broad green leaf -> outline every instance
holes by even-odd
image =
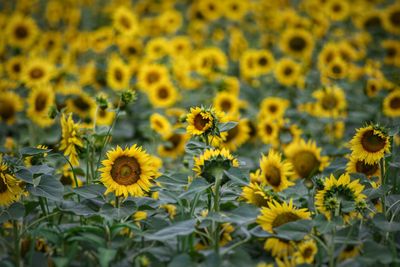
[[[22,155],[26,155],[30,156],[40,154],[47,153],[53,150],[51,149],[43,149],[32,147],[25,147],[21,149],[20,152]]]
[[[39,184],[35,187],[31,185],[27,184],[27,189],[32,195],[37,196],[44,197],[53,200],[57,201],[61,200],[63,196],[63,192],[64,188],[60,181],[55,178],[54,176],[46,175],[42,175]]]
[[[73,191],[82,197],[88,199],[90,199],[98,197],[103,197],[105,191],[105,187],[103,185],[97,184],[93,184],[89,185],[86,185],[79,187],[73,189]]]
[[[298,220],[300,221],[295,221],[287,223],[279,227],[273,229],[276,231],[277,235],[288,240],[293,240],[297,241],[301,240],[308,234],[309,234],[312,228],[312,221],[310,220]]]
[[[390,222],[385,218],[383,214],[377,214],[373,219],[372,221],[375,226],[381,230],[387,232],[395,232],[400,231],[400,223],[394,221]]]
[[[25,213],[25,208],[21,203],[17,202],[15,203],[13,203],[8,207],[4,209],[0,210],[0,223],[2,223],[9,220],[17,220],[23,217]]]
[[[116,256],[117,250],[113,249],[105,248],[100,247],[99,249],[98,247],[98,254],[100,265],[102,267],[106,267],[110,266],[111,261],[114,260],[115,256]]]
[[[222,132],[226,132],[234,128],[239,123],[231,121],[229,122],[223,123],[219,123],[218,126],[219,131]]]
[[[169,226],[154,233],[146,235],[146,239],[153,240],[163,241],[180,236],[184,236],[189,234],[193,232],[196,222],[196,220],[192,219],[191,220],[181,221],[173,224]]]

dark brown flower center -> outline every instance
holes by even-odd
[[[291,75],[293,73],[293,69],[290,67],[285,67],[284,70],[284,75],[287,76]]]
[[[290,222],[299,220],[300,218],[299,216],[291,212],[285,212],[280,214],[273,220],[272,225],[273,229],[274,228],[278,227],[282,225]]]
[[[395,48],[391,47],[389,47],[388,49],[387,47],[386,54],[389,58],[394,58],[396,56],[397,52],[397,50]]]
[[[274,105],[270,105],[268,108],[271,113],[275,113],[278,109],[278,107],[277,106],[273,104]]]
[[[15,28],[15,36],[19,39],[25,39],[28,35],[29,33],[27,28],[23,25],[20,25]]]
[[[33,79],[39,79],[45,75],[43,74],[45,74],[43,70],[39,68],[35,68],[31,70],[30,73],[30,77]]]
[[[0,176],[0,193],[3,193],[7,191],[8,189],[8,188],[2,177],[2,176],[6,174],[1,173]]]
[[[149,72],[147,75],[147,82],[150,84],[157,83],[155,82],[159,81],[160,77],[160,74],[156,72],[152,71],[153,72]]]
[[[73,101],[74,106],[78,109],[82,111],[86,111],[90,108],[90,104],[83,98],[81,96],[77,96],[79,97],[76,97]]]
[[[310,247],[308,247],[304,249],[302,254],[303,256],[303,258],[307,259],[311,257],[313,253],[313,249]]]
[[[232,103],[228,100],[226,99],[222,101],[220,105],[221,105],[221,109],[225,112],[231,111],[230,110],[232,106]]]
[[[340,12],[342,9],[341,5],[336,4],[336,5],[333,6],[332,9],[334,12]]]
[[[301,151],[294,155],[292,159],[292,161],[295,171],[299,174],[301,178],[309,178],[314,172],[318,170],[320,165],[320,161],[317,158],[312,152],[308,151]]]
[[[264,128],[266,133],[269,135],[271,135],[273,131],[273,130],[272,126],[267,124]]]
[[[303,37],[298,36],[294,36],[296,37],[291,38],[289,42],[290,49],[294,51],[299,52],[305,49],[306,47],[306,42]]]
[[[262,192],[254,192],[254,201],[257,206],[262,207],[268,206],[268,199],[265,198]]]
[[[265,57],[263,56],[258,59],[258,64],[261,66],[266,66],[268,63],[268,59]]]
[[[138,52],[136,48],[132,46],[128,47],[128,53],[132,55],[138,54],[136,53]]]
[[[116,80],[120,82],[120,80],[121,82],[123,78],[123,74],[121,70],[120,69],[116,69],[114,72],[114,76]]]
[[[392,109],[399,109],[400,107],[400,97],[395,97],[391,99],[389,104]]]
[[[390,15],[390,19],[391,23],[395,25],[396,26],[400,26],[400,10],[394,12]]]
[[[376,28],[380,26],[381,24],[381,19],[379,17],[375,16],[368,18],[364,23],[364,27],[367,28]]]
[[[12,70],[16,73],[20,73],[21,71],[21,64],[20,63],[16,63],[12,65]]]
[[[385,139],[378,135],[374,133],[374,130],[369,130],[365,132],[361,138],[361,143],[363,147],[366,151],[374,153],[375,152],[379,151],[385,147],[386,143],[386,139]]]
[[[64,185],[72,185],[73,182],[70,176],[68,175],[62,175],[60,179],[60,182]]]
[[[171,145],[170,146],[166,146],[165,149],[165,150],[169,151],[173,150],[178,147],[180,143],[182,138],[181,139],[181,135],[177,134],[173,134],[172,136],[167,139],[167,141],[171,143]]]
[[[131,27],[131,23],[129,19],[127,17],[123,16],[120,18],[120,22],[123,27],[127,29],[130,29]]]
[[[167,99],[169,96],[169,92],[167,88],[166,87],[162,87],[158,89],[158,97],[161,99]]]
[[[379,168],[379,164],[375,163],[376,164],[368,164],[363,161],[357,161],[356,164],[356,170],[358,173],[362,173],[366,175],[366,176],[370,176],[374,174]]]
[[[0,116],[2,119],[2,120],[6,121],[12,118],[15,114],[15,109],[11,102],[5,101],[1,101],[0,99]]]
[[[281,183],[281,173],[279,169],[275,166],[268,166],[268,167],[265,172],[265,177],[268,182],[271,186],[276,187],[280,185]]]
[[[334,66],[333,64],[332,71],[333,73],[338,75],[342,73],[342,69],[340,65],[335,64]]]
[[[322,99],[321,104],[324,110],[330,110],[334,109],[337,105],[338,104],[338,100],[336,98],[333,94],[326,94]]]
[[[132,157],[124,156],[117,158],[112,165],[111,174],[112,179],[118,184],[127,186],[136,183],[140,178],[141,170],[140,165],[136,158]]]
[[[240,127],[236,126],[227,131],[226,143],[227,142],[228,142],[234,139],[239,133],[239,128]]]
[[[41,93],[36,97],[35,102],[35,110],[39,112],[43,111],[45,109],[47,101],[47,95],[45,93]]]
[[[210,121],[208,118],[202,118],[204,117],[200,114],[197,114],[194,118],[194,125],[197,130],[203,130],[204,128]]]

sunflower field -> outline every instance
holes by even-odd
[[[138,266],[199,267],[228,266],[246,267],[339,266],[400,266],[400,0],[13,0],[2,0],[0,7],[0,267],[45,266]]]

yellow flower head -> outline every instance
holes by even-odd
[[[72,114],[70,113],[67,118],[66,114],[62,114],[61,120],[62,134],[62,139],[60,143],[60,150],[63,150],[65,156],[69,156],[70,163],[74,166],[79,166],[77,147],[83,147],[83,143],[81,138],[79,134],[80,128],[80,124],[74,122],[72,118]]]

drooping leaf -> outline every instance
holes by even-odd
[[[192,219],[191,220],[181,221],[173,224],[169,226],[154,233],[146,235],[146,239],[151,240],[155,240],[162,241],[180,236],[184,236],[189,234],[193,232],[196,222],[196,220]]]
[[[27,184],[27,189],[32,195],[37,196],[44,197],[53,200],[57,201],[61,200],[63,196],[63,192],[64,188],[60,181],[53,176],[47,175],[42,175],[39,184],[36,186],[31,185]]]

